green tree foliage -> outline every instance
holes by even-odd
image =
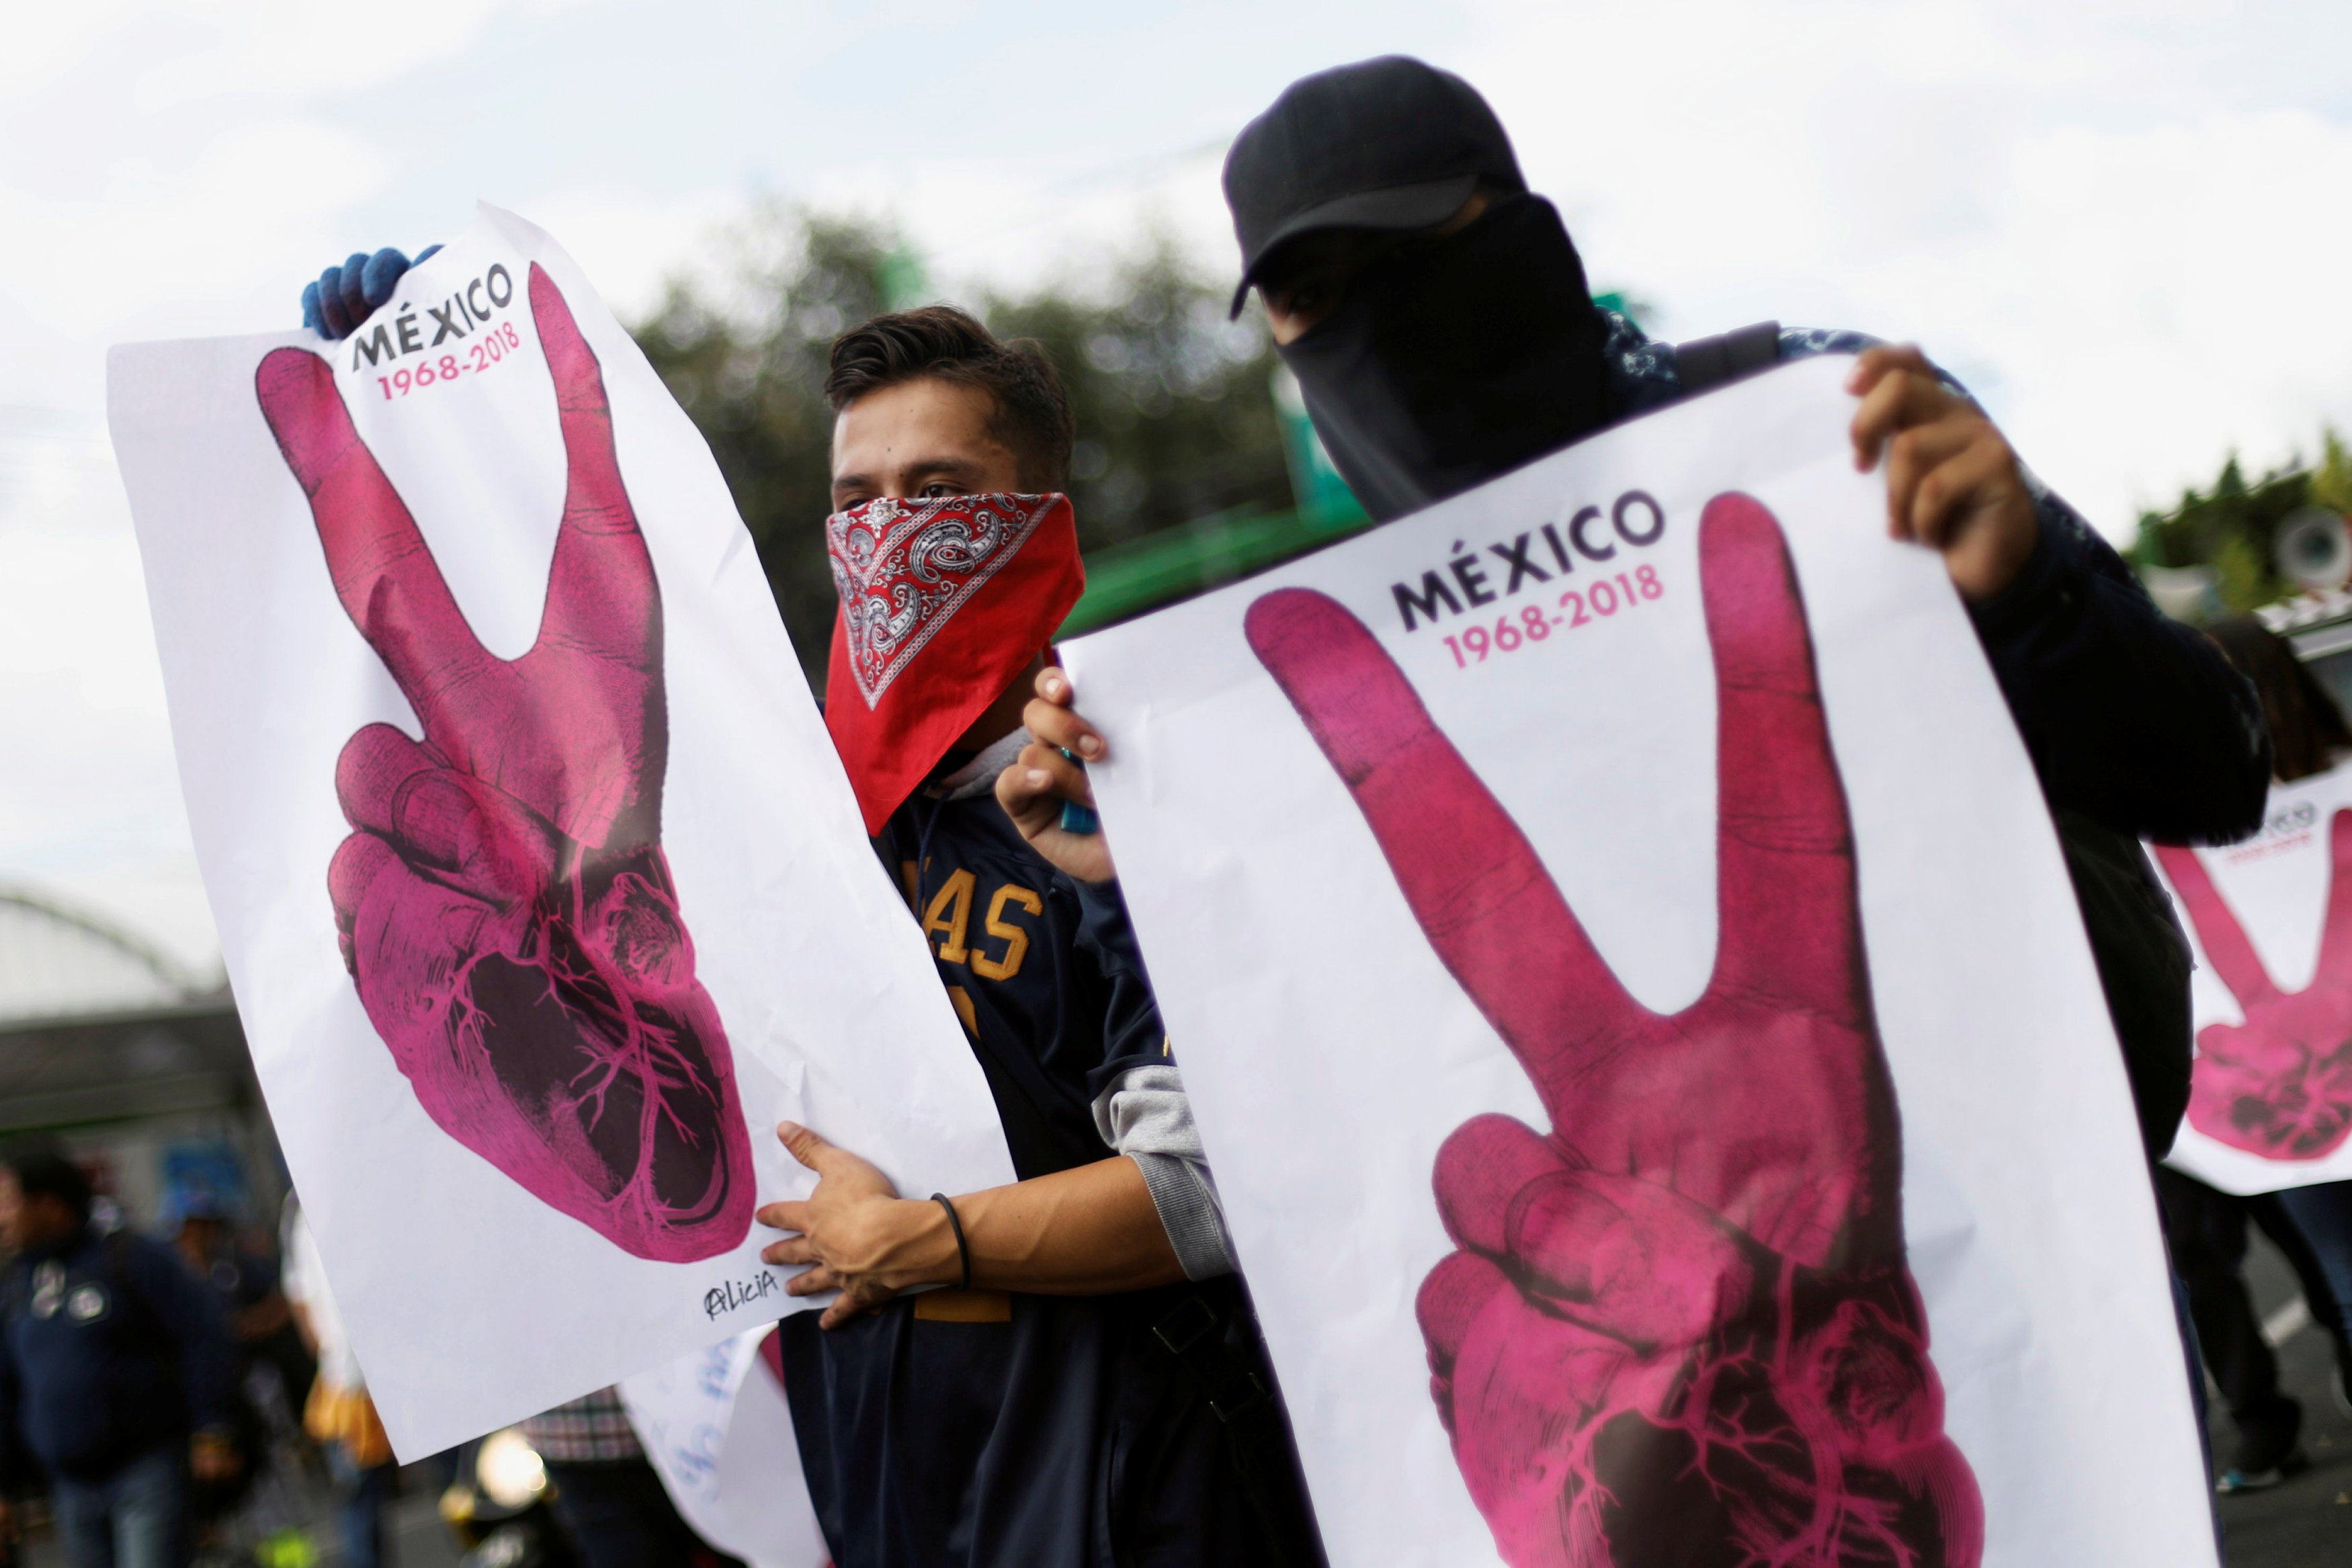
[[[676,285],[634,335],[711,446],[751,533],[811,684],[822,686],[835,600],[821,539],[828,507],[831,415],[821,392],[830,344],[840,332],[883,310],[927,298],[919,264],[888,225],[778,207],[762,214],[738,236],[736,262],[713,282]],[[1071,488],[1082,548],[1091,551],[1215,512],[1276,509],[1289,505],[1289,487],[1269,388],[1275,356],[1258,322],[1225,320],[1226,286],[1196,273],[1169,238],[1153,235],[1133,254],[1099,260],[1087,285],[960,300],[1001,336],[1034,338],[1052,356],[1073,401],[1078,438]]]
[[[823,551],[821,523],[828,509],[831,415],[821,392],[830,344],[839,332],[881,310],[898,247],[888,233],[858,222],[775,210],[763,214],[740,236],[730,275],[715,287],[672,283],[660,308],[633,335],[711,448],[750,530],[796,649],[814,683],[822,683],[835,598]]]
[[[2323,432],[2323,459],[2310,477],[2311,503],[2352,517],[2352,454],[2342,438],[2331,428]]]
[[[2313,474],[2294,465],[2249,483],[2233,454],[2209,491],[2186,490],[2179,504],[2166,513],[2143,513],[2132,555],[2145,564],[2172,568],[2208,565],[2215,570],[2221,603],[2228,612],[2245,612],[2274,601],[2292,591],[2273,569],[2273,539],[2281,519],[2313,500]]]
[[[1025,298],[990,297],[980,312],[999,335],[1033,339],[1053,358],[1071,398],[1077,431],[1072,493],[1084,548],[1097,549],[1221,511],[1289,505],[1287,472],[1270,389],[1276,359],[1261,322],[1253,315],[1229,322],[1230,285],[1201,277],[1166,235],[1152,235],[1139,252],[1113,265],[1099,295],[1048,289]]]

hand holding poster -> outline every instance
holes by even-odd
[[[1853,473],[1836,364],[1796,367],[1638,423],[1308,560],[1065,650],[1084,707],[1110,742],[1096,790],[1285,1388],[1333,1562],[1627,1564],[1655,1560],[2210,1564],[2195,1427],[2179,1341],[2121,1064],[2039,789],[1938,561],[1884,541],[1884,490]]]
[[[2211,849],[2157,846],[2152,853],[2177,896],[2199,962],[2190,985],[2197,1047],[2187,1113],[2167,1163],[2229,1192],[2245,1195],[2352,1177],[2352,767],[2329,772],[2273,789],[2262,833],[2243,843]]]
[[[488,207],[473,229],[404,277],[396,298],[324,358],[311,333],[119,348],[110,364],[111,422],[141,538],[191,823],[257,1071],[395,1447],[425,1453],[673,1357],[795,1305],[758,1254],[752,1207],[812,1185],[774,1140],[777,1119],[818,1120],[915,1190],[982,1186],[1011,1177],[985,1084],[887,879],[862,842],[856,810],[717,467],[683,413],[569,259],[538,229]]]

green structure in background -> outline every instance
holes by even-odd
[[[1643,317],[1650,313],[1650,307],[1647,302],[1637,300],[1622,291],[1612,291],[1593,296],[1593,303],[1599,308],[1623,316],[1637,326],[1641,325]]]
[[[901,242],[883,256],[877,269],[875,280],[882,308],[887,311],[901,311],[932,302],[935,297],[920,256]]]
[[[1332,462],[1309,417],[1299,385],[1286,367],[1278,367],[1273,375],[1271,390],[1295,496],[1300,511],[1338,517],[1345,515],[1364,517],[1363,510]]]
[[[1309,421],[1297,382],[1286,368],[1276,370],[1272,389],[1297,506],[1277,513],[1247,507],[1218,512],[1091,555],[1087,561],[1087,591],[1057,633],[1064,639],[1104,627],[1276,565],[1368,528],[1371,521],[1341,478]]]

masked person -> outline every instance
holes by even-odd
[[[1507,136],[1482,98],[1462,80],[1410,59],[1390,57],[1297,81],[1235,140],[1223,175],[1244,264],[1235,309],[1252,287],[1332,460],[1376,520],[1385,521],[1474,487],[1614,423],[1770,364],[1828,351],[1856,356],[1847,387],[1861,400],[1850,431],[1858,468],[1885,465],[1889,533],[1937,552],[1968,610],[2050,804],[2122,1050],[2149,1160],[2168,1149],[2189,1100],[2189,947],[2138,840],[2231,840],[2261,822],[2269,772],[2269,744],[2252,690],[2196,632],[2164,619],[2122,561],[2074,512],[2027,474],[1990,421],[1915,348],[1886,346],[1857,334],[1756,328],[1678,348],[1649,341],[1629,320],[1591,303],[1581,261],[1555,208],[1526,188]],[[1106,757],[1104,741],[1074,710],[1067,677],[1047,669],[1024,717],[1035,741],[999,779],[1000,800],[1036,846],[1078,876],[1111,874],[1102,842],[1070,856],[1055,826],[1061,796],[1092,803],[1080,761]],[[1689,1552],[1755,1554],[1733,1516],[1699,1510],[1673,1520]],[[2200,1403],[2203,1387],[2184,1335],[2184,1367]]]
[[[1886,465],[1889,533],[1938,551],[1968,608],[2053,810],[2120,1038],[2150,1159],[2168,1150],[2187,1103],[2189,1059],[2187,943],[2137,841],[2231,841],[2259,826],[2269,777],[2269,745],[2254,692],[2198,632],[2164,618],[2119,558],[2074,510],[2026,472],[1990,419],[1915,348],[1888,346],[1858,333],[1781,329],[1772,323],[1678,347],[1651,341],[1623,315],[1593,305],[1579,255],[1552,204],[1527,190],[1507,135],[1482,98],[1460,78],[1393,56],[1333,69],[1296,82],[1234,142],[1223,173],[1244,269],[1234,308],[1255,287],[1276,344],[1336,466],[1376,520],[1384,521],[1475,486],[1614,423],[1770,364],[1827,352],[1857,356],[1848,388],[1862,399],[1851,433],[1858,467]],[[1024,721],[1037,740],[1001,779],[1000,798],[1038,848],[1079,875],[1110,875],[1112,862],[1099,840],[1073,853],[1056,827],[1061,798],[1091,802],[1080,761],[1106,755],[1059,670],[1045,670]]]
[[[902,1198],[867,1162],[788,1124],[786,1146],[821,1176],[810,1199],[763,1208],[761,1221],[800,1233],[768,1249],[771,1262],[814,1264],[787,1289],[842,1291],[823,1313],[788,1317],[780,1329],[783,1379],[820,1521],[842,1568],[887,1564],[1242,1564],[1318,1562],[1286,1437],[1172,1056],[1115,887],[1056,873],[1005,820],[991,794],[996,774],[1027,744],[1017,717],[1052,636],[1084,586],[1066,485],[1074,426],[1057,376],[1034,349],[998,343],[969,315],[938,307],[875,319],[835,344],[826,391],[836,413],[827,545],[840,597],[825,714],[879,855],[904,890],[992,1090],[1019,1182],[990,1192]]]

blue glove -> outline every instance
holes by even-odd
[[[1099,816],[1093,808],[1074,800],[1065,800],[1061,805],[1058,826],[1064,831],[1076,835],[1090,836],[1099,831]],[[1065,758],[1084,771],[1086,767],[1084,761],[1069,749],[1057,747]]]
[[[390,299],[401,278],[412,266],[421,264],[443,247],[436,243],[419,253],[413,262],[400,250],[387,246],[372,255],[354,253],[340,265],[327,267],[317,281],[305,286],[301,298],[304,326],[332,340],[348,336],[368,315]]]

